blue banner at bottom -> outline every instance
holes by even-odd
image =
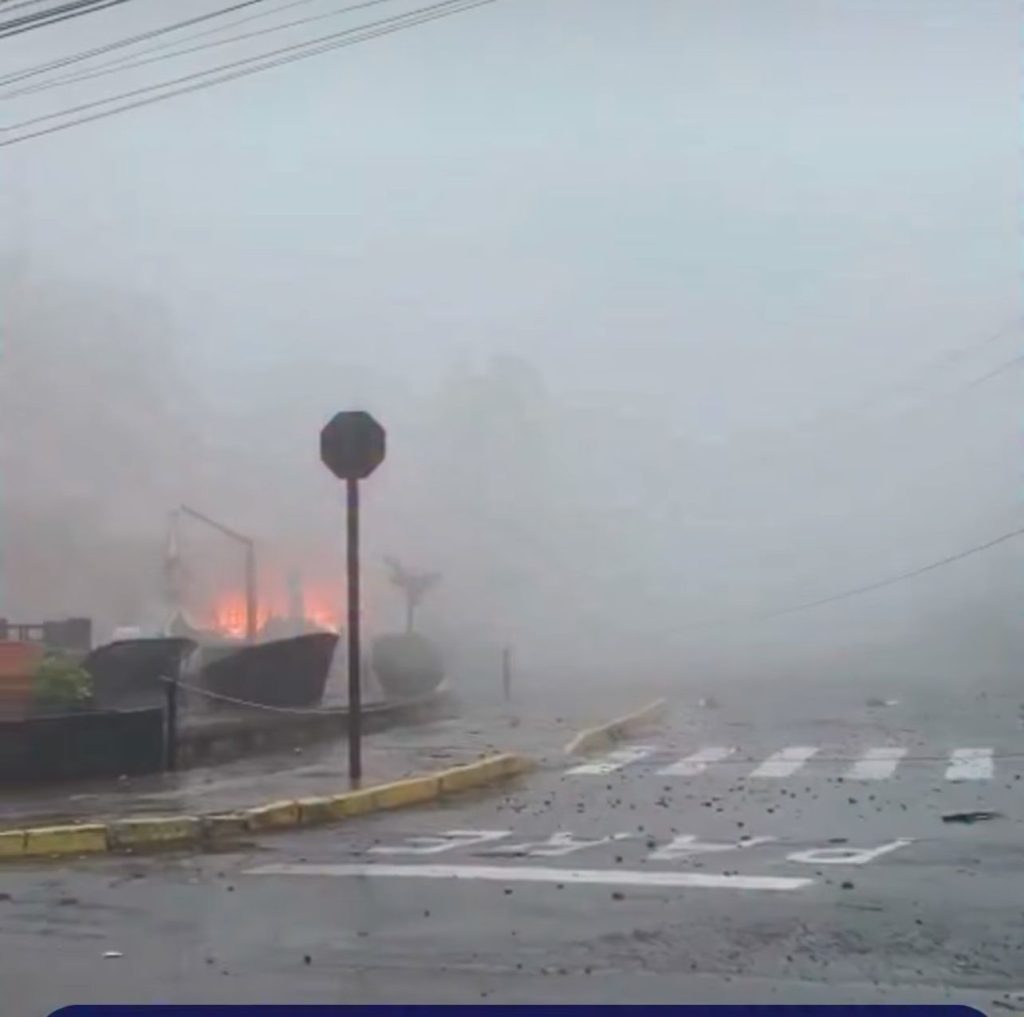
[[[985,1017],[978,1009],[957,1005],[828,1005],[736,1005],[586,1006],[523,1005],[461,1006],[411,1005],[407,1006],[373,1005],[198,1005],[135,1005],[73,1005],[58,1010],[51,1017],[197,1017],[354,1017],[360,1014],[376,1017],[442,1017],[446,1014],[472,1009],[497,1017],[640,1017],[646,1014],[665,1016],[669,1011],[682,1017],[817,1017],[962,1017]]]

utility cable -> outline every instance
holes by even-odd
[[[26,15],[0,23],[0,39],[11,37],[93,13],[128,2],[125,0],[76,0],[58,8],[32,15]]]
[[[5,75],[0,76],[0,85],[8,85],[99,56],[221,17],[241,9],[266,3],[268,0],[241,0],[235,4],[191,18],[116,40],[112,42]],[[223,25],[186,36],[182,39],[166,42],[143,52],[164,48],[194,38],[226,30],[251,20],[271,16],[293,7],[310,3],[315,0],[292,0],[290,2],[259,14],[233,20]],[[37,91],[54,84],[58,84],[77,79],[77,75],[71,74],[8,94],[15,95],[30,91]],[[136,53],[109,62],[113,64],[142,54]]]
[[[0,98],[4,99],[47,91],[53,88],[103,77],[124,71],[269,34],[321,20],[338,17],[354,11],[387,3],[394,3],[396,0],[365,0],[336,10],[280,23],[263,29],[242,33],[213,41],[163,52],[158,55],[129,54],[96,68],[71,74],[0,94]],[[229,26],[221,26],[192,37],[224,32]],[[172,42],[154,48],[165,50],[177,44]],[[272,13],[279,13],[279,10],[255,16],[263,18]],[[234,24],[253,19],[238,19]],[[250,4],[262,0],[249,0]],[[311,0],[298,0],[300,4]]]
[[[93,103],[36,118],[3,128],[7,132],[73,112],[78,109],[90,108],[179,83],[194,82],[161,93],[0,141],[0,148],[7,147],[168,99],[203,89],[333,50],[387,35],[412,27],[493,3],[499,0],[470,0],[459,6],[453,6],[452,0],[448,0],[399,17],[386,19],[303,43],[277,49],[261,55],[118,95]],[[239,68],[215,77],[217,71]],[[286,54],[269,59],[275,54]]]
[[[995,538],[925,565],[890,577],[857,587],[779,609],[747,616],[747,620],[753,621],[780,617],[801,612],[861,595],[901,583],[983,552],[1014,539],[1024,534],[1024,526],[1003,534]]]

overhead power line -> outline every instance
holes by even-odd
[[[128,54],[94,68],[48,80],[29,86],[0,94],[0,98],[13,98],[20,95],[35,94],[58,87],[83,81],[91,80],[154,63],[281,31],[313,22],[342,16],[348,13],[386,3],[393,3],[397,0],[363,0],[363,2],[348,5],[332,11],[276,24],[260,30],[242,33],[194,46],[178,48],[155,56],[146,56],[142,53]],[[234,21],[226,25],[195,34],[189,38],[218,34],[235,25],[258,18],[264,18],[288,8],[307,3],[312,0],[299,0],[274,10]],[[187,38],[173,42],[166,42],[145,52],[168,49]],[[250,0],[236,6],[247,6],[264,0]]]
[[[966,391],[976,387],[1014,368],[1024,364],[1024,354],[1020,354],[992,369],[978,377],[967,382],[954,391]]]
[[[0,39],[11,37],[125,3],[128,0],[72,0],[57,7],[0,22]]]
[[[49,61],[5,75],[0,76],[0,85],[12,84],[78,63],[164,35],[180,31],[189,27],[222,17],[241,9],[267,3],[269,0],[241,0],[237,3],[187,19],[169,24]],[[198,35],[211,34],[255,18],[271,16],[289,8],[310,3],[314,0],[291,0],[293,1],[260,14],[238,19],[177,41],[185,41]],[[31,90],[41,90],[51,85],[78,79],[76,74],[42,82]],[[27,88],[10,94],[15,95],[31,91]],[[166,42],[163,46],[175,45],[175,42]]]
[[[165,100],[176,96],[193,92],[330,51],[398,32],[422,24],[497,2],[497,0],[445,0],[438,3],[397,16],[274,50],[209,69],[34,118],[4,128],[5,132],[13,132],[35,124],[127,99],[134,99],[128,102],[0,141],[0,148],[6,147]],[[167,90],[141,98],[133,98],[160,89]]]
[[[855,401],[822,409],[803,419],[770,429],[780,436],[797,435],[810,431],[830,419],[844,417],[861,412],[899,395],[921,395],[927,399],[951,395],[973,388],[1019,365],[1024,356],[1016,356],[992,369],[946,392],[932,393],[922,391],[920,380],[937,371],[954,365],[1010,336],[1024,327],[1024,319],[1017,316],[1012,321],[985,335],[981,339],[946,352]]]
[[[783,608],[750,616],[748,620],[757,620],[775,618],[808,610],[861,595],[881,589],[912,579],[983,552],[1014,539],[1024,534],[1024,526],[1003,534],[988,541],[922,566],[884,579],[836,593]]]

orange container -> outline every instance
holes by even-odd
[[[0,716],[7,718],[24,717],[29,710],[33,694],[33,679],[35,670],[42,660],[44,653],[43,647],[36,644],[17,641],[0,641]]]

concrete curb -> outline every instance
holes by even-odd
[[[604,725],[580,731],[565,747],[565,753],[570,755],[583,754],[607,748],[616,742],[626,738],[637,730],[645,727],[663,718],[668,712],[668,701],[662,698],[654,701],[646,706],[632,713],[621,716]]]
[[[308,797],[272,802],[237,812],[194,816],[186,815],[131,817],[103,823],[84,823],[0,831],[0,861],[16,859],[79,856],[103,853],[131,853],[175,847],[215,849],[240,841],[251,835],[342,821],[354,816],[428,802],[453,793],[487,786],[532,769],[533,761],[517,754],[498,754],[446,770],[325,797]]]

